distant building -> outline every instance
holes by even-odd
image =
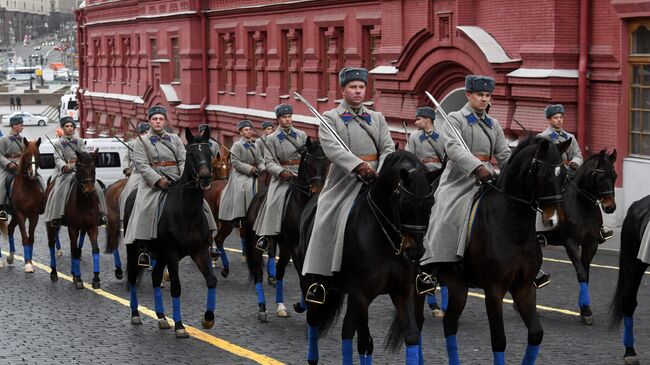
[[[604,149],[618,149],[618,208],[615,218],[618,222],[631,202],[650,193],[650,186],[645,183],[650,169],[650,93],[650,7],[650,1],[634,0],[536,1],[408,0],[341,1],[333,0],[238,0],[181,1],[177,0],[88,0],[78,12],[79,36],[81,126],[84,136],[129,134],[129,122],[142,120],[149,105],[164,104],[175,128],[210,123],[216,136],[228,144],[236,133],[234,126],[242,117],[258,121],[274,118],[273,107],[281,102],[294,105],[295,120],[312,135],[316,135],[317,122],[292,94],[298,90],[322,112],[336,106],[340,97],[336,72],[343,66],[362,66],[373,70],[367,104],[385,114],[396,141],[404,143],[402,120],[412,122],[417,106],[430,105],[423,92],[430,91],[449,112],[464,105],[463,77],[470,73],[493,75],[497,82],[491,112],[511,135],[523,133],[516,120],[535,133],[547,127],[542,108],[552,102],[566,105],[566,130],[576,134],[586,155]]]
[[[65,22],[74,20],[74,11],[78,6],[78,0],[0,0],[0,47],[6,47],[16,43],[22,42],[27,38],[39,37],[45,34],[48,34],[57,29]]]

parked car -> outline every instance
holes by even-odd
[[[35,115],[28,112],[20,111],[22,112],[17,112],[10,115],[6,115],[2,117],[2,126],[10,126],[10,118],[14,116],[22,116],[24,125],[32,125],[45,126],[49,122],[49,118],[45,116],[39,115]]]
[[[41,46],[37,46],[39,45],[36,46],[32,49],[37,50],[41,50]]]

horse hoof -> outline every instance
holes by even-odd
[[[163,273],[163,277],[164,281],[170,282],[168,281],[170,281],[170,277],[168,272],[166,269]]]
[[[257,319],[262,323],[268,323],[268,314],[265,310],[264,312],[258,312],[257,315]]]
[[[300,302],[293,304],[294,311],[297,313],[304,313],[306,309],[302,307],[301,303]]]
[[[134,325],[142,325],[142,321],[140,316],[132,316],[131,319],[131,324]]]
[[[624,364],[627,365],[640,365],[640,362],[637,355],[632,355],[634,356],[628,356],[624,357]]]
[[[63,255],[62,250],[57,250],[56,255],[60,257]]]
[[[9,266],[13,266],[14,262],[14,255],[15,254],[11,253],[7,256],[7,263]]]
[[[246,256],[241,256],[241,261],[242,263],[246,263],[247,261],[247,260]]]
[[[221,274],[223,278],[227,278],[229,274],[229,267],[224,267],[223,269],[222,267]]]
[[[286,309],[284,308],[277,310],[277,316],[282,318],[286,318],[290,317],[290,315]]]
[[[24,272],[27,273],[34,273],[35,271],[34,266],[30,263],[26,263],[24,268]]]
[[[180,328],[182,329],[176,329],[175,332],[176,338],[188,338],[189,336],[189,334],[185,328]]]
[[[5,266],[4,262],[1,258],[0,256],[0,268],[4,268]]]
[[[163,330],[170,329],[172,328],[170,324],[167,319],[163,317],[158,319],[158,327]]]
[[[92,288],[95,289],[100,289],[100,282],[99,280],[95,281],[93,280],[92,284]]]
[[[271,276],[270,275],[267,279],[268,284],[271,286],[275,287],[275,285],[277,281],[275,277]]]
[[[439,309],[434,309],[436,310],[432,310],[432,316],[435,318],[444,318],[445,312],[443,310]]]
[[[50,274],[51,281],[58,281],[58,274],[56,270],[52,270]]]
[[[593,316],[581,315],[580,316],[580,321],[581,323],[586,325],[589,326],[593,325]]]
[[[203,319],[202,322],[202,327],[205,329],[211,329],[214,325],[214,320],[209,321],[205,319]]]
[[[79,278],[74,284],[76,289],[83,289],[84,287],[83,281]]]
[[[160,288],[165,288],[165,282],[163,281],[161,281],[160,286]]]
[[[123,279],[123,272],[121,268],[116,268],[115,271],[115,275],[116,279],[121,280]]]

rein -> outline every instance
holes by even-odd
[[[579,193],[585,198],[596,206],[599,206],[602,202],[602,201],[607,195],[611,195],[615,193],[614,189],[601,192],[595,183],[596,174],[600,173],[605,174],[604,170],[595,168],[588,175],[588,177],[594,185],[597,195],[593,195],[588,191],[579,187],[573,179],[570,179],[570,181],[577,189]]]

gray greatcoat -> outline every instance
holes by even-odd
[[[454,262],[460,260],[463,256],[466,248],[467,230],[472,199],[479,188],[475,186],[476,180],[473,171],[482,164],[489,165],[490,161],[482,161],[474,155],[494,156],[502,169],[511,152],[501,127],[497,120],[490,117],[485,113],[479,117],[467,103],[460,111],[449,113],[449,121],[459,130],[471,153],[465,150],[453,133],[451,128],[446,122],[442,127],[440,133],[443,139],[446,153],[449,159],[446,168],[441,177],[440,184],[434,195],[436,203],[432,208],[425,240],[426,253],[423,257],[424,263],[435,262]]]
[[[554,130],[550,125],[546,130],[536,136],[544,138],[556,144],[563,142],[571,138],[572,140],[571,144],[567,151],[562,156],[564,161],[574,162],[580,166],[583,162],[583,158],[577,140],[575,136],[563,130],[559,131]]]
[[[125,211],[126,202],[128,197],[139,185],[141,178],[141,176],[135,167],[132,156],[133,152],[131,152],[135,147],[135,139],[127,143],[131,150],[127,150],[127,151],[123,160],[123,168],[131,168],[131,173],[123,190],[120,196],[119,203],[120,220],[122,221]]]
[[[245,217],[246,212],[257,190],[257,181],[252,172],[252,168],[255,167],[260,171],[264,169],[262,154],[257,149],[254,142],[242,138],[234,143],[231,148],[232,153],[238,157],[230,155],[231,167],[229,178],[220,199],[219,212],[219,220],[230,221],[235,219]]]
[[[85,140],[74,136],[70,138],[64,136],[53,142],[55,166],[55,170],[52,176],[53,186],[47,199],[45,210],[45,221],[49,222],[54,219],[61,219],[65,212],[65,207],[74,183],[75,183],[75,172],[65,173],[62,170],[65,165],[72,167],[76,166],[77,157],[75,152],[86,152]],[[96,180],[95,185],[95,192],[98,198],[100,214],[106,214],[106,206],[105,197],[102,188]]]
[[[442,166],[442,162],[444,159],[444,145],[442,139],[435,128],[431,133],[427,133],[424,131],[419,131],[410,135],[408,142],[405,149],[410,152],[414,153],[421,160],[433,158],[439,160],[439,162],[425,162],[425,166],[432,171],[439,170]]]
[[[394,144],[386,122],[382,114],[363,107],[359,114],[368,120],[363,121],[377,143],[377,147],[369,135],[355,118],[353,119],[348,110],[349,106],[344,102],[339,107],[323,114],[325,121],[333,127],[352,152],[345,151],[325,129],[319,128],[319,138],[322,147],[331,164],[323,189],[318,199],[313,228],[303,267],[303,274],[316,274],[328,276],[340,270],[342,259],[345,229],[349,212],[362,186],[361,182],[353,170],[364,161],[357,156],[379,155],[378,161],[368,162],[374,169],[378,170],[388,154],[394,152]]]
[[[8,169],[8,165],[13,162],[18,165],[24,149],[25,148],[24,139],[20,134],[16,135],[8,134],[0,139],[0,204],[9,204],[10,200],[7,195],[7,191],[5,188],[5,183],[7,176],[14,173],[12,170]],[[42,190],[45,191],[45,186],[42,178],[39,174],[38,180]]]
[[[640,248],[637,257],[639,260],[646,264],[650,264],[650,221],[646,226],[644,232],[641,242]]]
[[[265,201],[261,208],[253,228],[257,235],[262,236],[271,236],[278,235],[281,231],[282,220],[284,216],[284,212],[285,200],[290,183],[280,179],[280,173],[285,170],[291,172],[297,176],[300,158],[299,150],[295,147],[302,147],[306,144],[307,136],[305,132],[292,128],[288,134],[279,127],[275,132],[265,137],[269,150],[264,153],[266,169],[272,176]],[[277,159],[283,165],[279,165],[276,161]]]
[[[268,136],[264,136],[265,140],[263,141],[262,139],[258,137],[255,142],[255,146],[262,157],[262,158],[261,171],[266,171],[266,164],[265,159],[266,153],[266,149],[263,142],[267,140]]]

